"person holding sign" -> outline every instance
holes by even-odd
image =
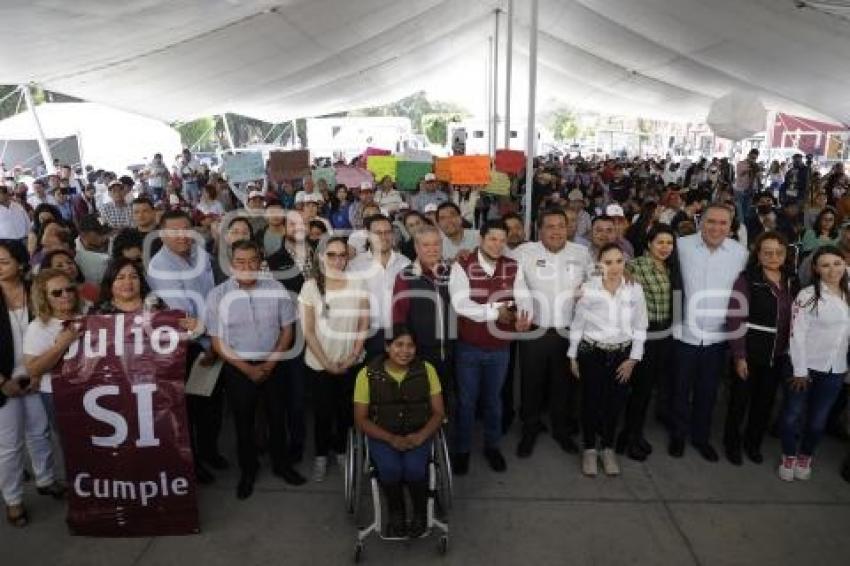
[[[381,180],[374,198],[381,208],[387,215],[392,215],[398,211],[404,201],[398,190],[396,190],[393,180],[389,175],[385,175]]]
[[[0,350],[0,490],[6,506],[6,521],[14,527],[25,527],[28,523],[28,513],[23,504],[24,438],[35,475],[36,484],[40,491],[48,489],[55,484],[53,468],[53,456],[48,419],[44,406],[36,393],[37,389],[24,367],[23,340],[31,314],[28,289],[24,282],[28,261],[26,249],[19,241],[0,241],[0,343],[5,344]]]
[[[426,212],[425,208],[431,204],[438,206],[448,200],[448,196],[445,192],[438,190],[438,182],[435,173],[427,173],[424,177],[419,191],[411,200],[411,208],[423,214]]]
[[[206,311],[208,331],[212,338],[213,348],[225,362],[222,373],[236,428],[238,460],[241,473],[236,492],[238,500],[251,497],[259,465],[255,436],[256,409],[259,402],[264,402],[267,410],[269,447],[273,473],[291,485],[302,485],[306,480],[290,464],[285,431],[284,375],[274,370],[292,344],[294,323],[297,317],[295,305],[282,285],[273,279],[259,275],[262,258],[261,249],[256,242],[248,240],[235,242],[232,247],[232,264],[233,274],[230,279],[213,289],[207,297]]]

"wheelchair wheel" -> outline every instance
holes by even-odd
[[[344,475],[344,497],[346,510],[349,514],[353,513],[353,490],[354,470],[354,463],[356,456],[355,452],[354,430],[350,429],[347,434],[346,451],[346,463]]]
[[[355,520],[359,522],[360,518],[362,501],[364,496],[363,491],[367,488],[369,480],[367,476],[367,462],[368,456],[365,441],[365,436],[356,431],[352,430],[353,437],[354,455],[352,459],[352,489],[351,508],[350,513],[354,514]]]
[[[358,542],[355,547],[353,558],[354,563],[360,563],[363,557],[364,544]]]
[[[438,545],[438,550],[441,556],[445,556],[448,551],[448,535],[442,535],[439,540]]]
[[[446,437],[442,429],[438,433],[435,443],[435,457],[434,462],[436,470],[436,499],[441,511],[446,513],[451,509],[452,501],[453,484],[451,466],[448,444]]]

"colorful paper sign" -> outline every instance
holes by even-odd
[[[87,316],[81,320],[81,337],[70,346],[53,381],[57,423],[62,443],[69,487],[67,524],[73,534],[109,537],[180,535],[199,533],[194,467],[185,408],[184,385],[186,370],[186,333],[178,324],[185,314],[177,310],[136,315]]]
[[[437,180],[445,182],[450,182],[451,178],[450,158],[437,158],[434,162],[434,172],[437,178]]]
[[[350,188],[359,188],[362,182],[368,182],[374,185],[374,178],[372,173],[363,168],[347,166],[335,166],[337,184],[343,184]]]
[[[525,152],[517,150],[500,149],[496,151],[495,158],[495,170],[512,175],[516,175],[525,169],[526,163]]]
[[[380,156],[375,155],[367,157],[367,168],[374,176],[376,183],[379,183],[385,176],[389,176],[394,182],[396,178],[397,159],[393,156]]]
[[[449,158],[450,176],[450,183],[457,185],[487,185],[490,181],[490,156],[479,156],[453,156]]]
[[[310,175],[309,160],[309,150],[294,150],[292,151],[272,151],[269,155],[269,172],[273,180],[278,183],[296,179]]]
[[[419,187],[419,183],[426,174],[432,172],[433,167],[431,162],[399,161],[397,164],[397,174],[396,185],[400,190],[411,191],[416,191]]]
[[[226,153],[222,155],[223,163],[223,168],[227,176],[228,181],[232,183],[242,183],[253,181],[264,180],[266,173],[262,153],[258,152],[238,152],[234,153]]]
[[[482,190],[485,192],[491,194],[502,196],[506,196],[510,195],[511,181],[507,174],[502,172],[493,170],[490,175],[490,183]]]
[[[332,167],[327,167],[323,168],[317,168],[312,171],[312,178],[315,186],[321,180],[325,180],[329,189],[333,190],[336,184],[336,170]]]

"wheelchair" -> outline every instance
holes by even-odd
[[[367,538],[374,534],[383,540],[407,540],[405,539],[390,539],[384,535],[385,525],[380,486],[378,482],[377,469],[371,461],[365,435],[352,427],[348,433],[344,479],[345,501],[346,510],[353,517],[358,529],[353,558],[356,564],[361,561]],[[438,551],[443,555],[448,551],[449,533],[447,517],[452,504],[452,477],[447,438],[442,426],[435,435],[428,463],[428,482],[429,492],[427,504],[427,522],[428,530],[425,536],[438,535]]]

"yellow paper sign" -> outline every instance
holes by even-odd
[[[367,157],[367,170],[373,173],[376,183],[379,183],[385,176],[389,176],[394,181],[396,180],[397,160],[395,156],[373,156],[375,155]]]
[[[490,183],[484,188],[484,192],[501,196],[508,196],[510,193],[511,182],[509,177],[507,174],[494,170],[490,172]]]

